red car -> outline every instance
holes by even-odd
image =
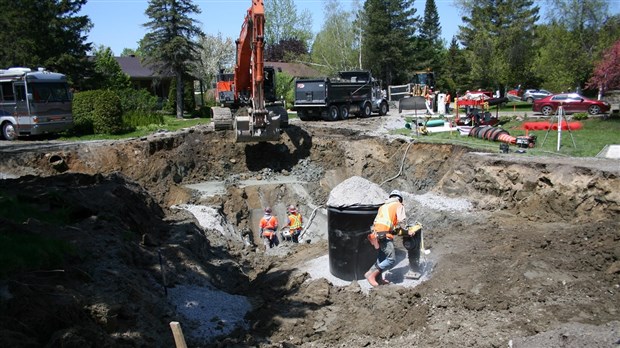
[[[533,106],[533,112],[539,112],[546,116],[553,115],[557,110],[558,106],[562,105],[564,109],[565,113],[587,112],[591,115],[595,115],[607,112],[610,110],[610,104],[606,102],[587,98],[575,93],[568,94],[558,94],[545,97],[534,101]]]

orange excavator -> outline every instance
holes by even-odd
[[[219,74],[216,89],[216,98],[221,106],[212,108],[215,129],[234,129],[237,142],[249,142],[274,141],[279,139],[281,123],[287,120],[287,114],[282,104],[277,102],[275,90],[275,69],[264,66],[264,28],[265,24],[264,5],[262,0],[252,0],[252,5],[248,10],[239,37],[236,41],[236,62],[233,74]]]

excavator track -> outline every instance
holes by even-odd
[[[214,126],[214,130],[233,130],[234,126],[234,120],[232,112],[230,108],[220,107],[212,107],[213,118],[212,119]]]

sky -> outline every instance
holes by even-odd
[[[124,48],[137,49],[139,40],[147,33],[143,25],[149,19],[144,13],[148,5],[148,0],[89,0],[82,8],[80,14],[89,16],[94,26],[88,34],[88,41],[93,43],[95,47],[103,46],[110,47],[115,55],[120,55]],[[223,37],[229,37],[235,40],[238,36],[246,13],[251,4],[251,0],[194,0],[194,4],[200,8],[201,12],[196,18],[199,22],[204,33],[215,35],[221,33]],[[459,11],[452,0],[435,0],[442,29],[442,37],[449,43],[454,35],[458,33],[458,26],[462,24]],[[323,0],[293,0],[299,13],[307,9],[312,15],[313,34],[319,32],[323,24]],[[414,5],[417,10],[417,15],[423,16],[424,12],[425,0],[415,0]],[[620,0],[610,0],[609,5],[612,13],[620,13]],[[353,0],[341,0],[342,8],[349,11],[353,5]],[[363,4],[363,0],[358,1]]]

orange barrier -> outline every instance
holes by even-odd
[[[559,129],[557,123],[543,122],[524,122],[521,128],[527,131],[530,130],[548,130],[550,129],[555,130]],[[562,121],[562,130],[575,130],[579,130],[583,128],[583,124],[580,122],[574,121],[576,122],[570,122]]]

